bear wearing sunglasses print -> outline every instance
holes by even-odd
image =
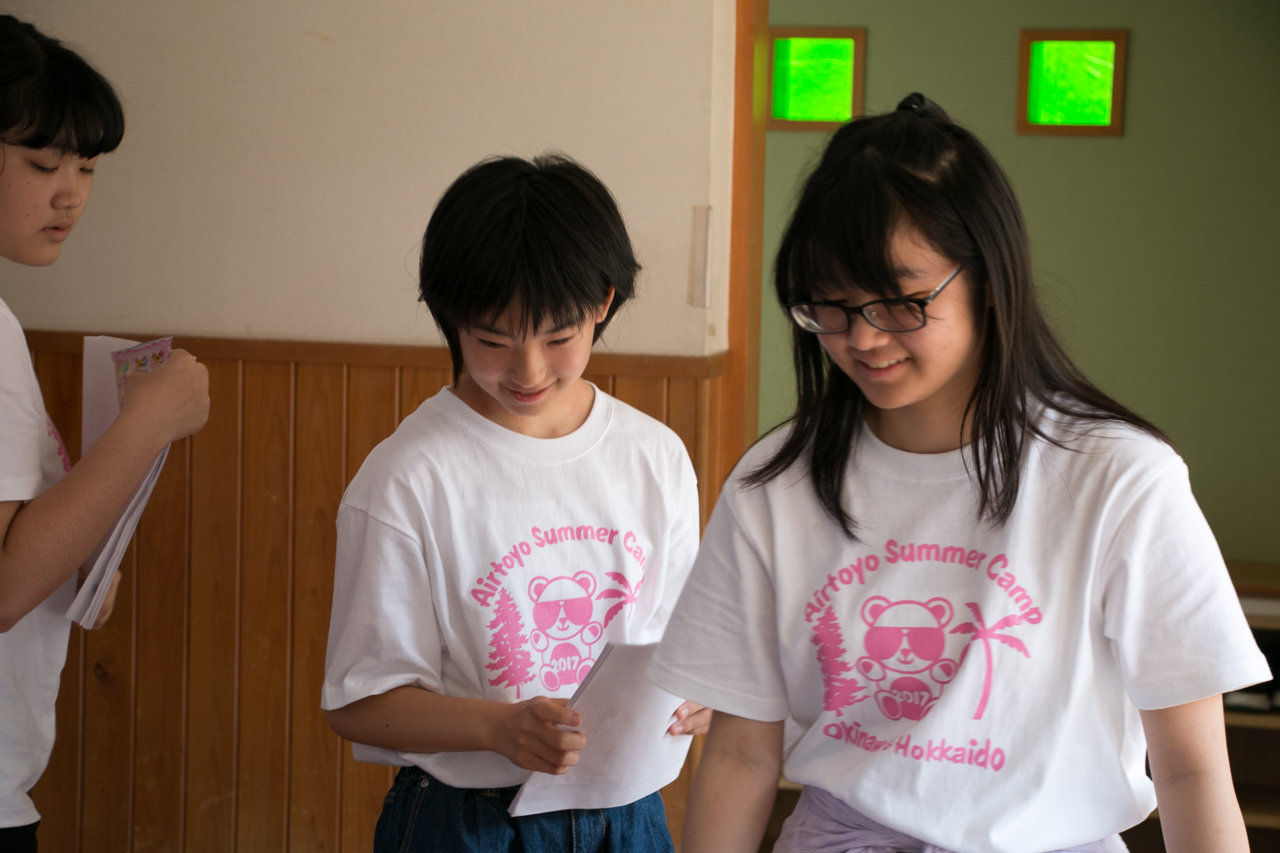
[[[580,683],[594,662],[591,650],[603,635],[603,625],[593,620],[594,602],[592,597],[597,585],[593,574],[583,571],[569,577],[533,578],[528,589],[532,600],[535,630],[531,632],[530,639],[534,649],[541,654],[540,680],[547,690],[554,691],[563,686]]]
[[[944,598],[933,598],[926,601],[892,601],[882,596],[872,596],[862,606],[860,615],[869,628],[863,641],[867,654],[856,661],[857,671],[876,687],[875,700],[882,714],[890,720],[921,720],[941,695],[943,686],[955,677],[958,665],[954,660],[944,657],[946,638],[945,629],[953,617],[953,606]]]

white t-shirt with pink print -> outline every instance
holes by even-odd
[[[63,616],[75,595],[75,575],[0,637],[0,827],[24,826],[39,821],[39,814],[28,794],[47,766],[55,738],[55,705],[72,623]],[[71,466],[58,431],[48,418],[22,328],[5,303],[0,300],[0,501],[29,501],[54,484]]]
[[[407,684],[447,695],[512,702],[537,696],[570,697],[608,641],[642,644],[658,642],[697,552],[699,512],[695,475],[683,443],[668,427],[597,389],[591,412],[582,427],[562,438],[537,440],[489,422],[446,388],[425,403],[371,453],[348,488],[339,510],[336,573],[322,706],[329,710]],[[468,789],[522,784],[529,773],[493,752],[409,754],[355,745],[357,759],[395,765],[416,764],[448,784]]]
[[[1001,528],[975,521],[975,491],[959,451],[923,456],[892,449],[864,428],[846,479],[843,502],[857,520],[859,541],[850,541],[824,513],[807,478],[795,469],[760,487],[747,489],[737,479],[776,453],[782,433],[761,441],[743,459],[713,513],[698,559],[649,674],[661,687],[726,713],[762,721],[788,720],[787,778],[823,789],[872,819],[916,838],[958,853],[1039,853],[1097,841],[1142,821],[1155,806],[1154,790],[1144,771],[1145,743],[1138,710],[1170,707],[1268,679],[1269,670],[1248,629],[1216,543],[1191,493],[1186,466],[1170,447],[1132,428],[1109,424],[1075,436],[1051,425],[1070,451],[1037,439],[1030,447],[1015,511]]]

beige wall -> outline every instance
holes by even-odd
[[[733,41],[733,0],[374,0],[227,0],[217,3],[173,3],[166,0],[43,0],[9,10],[78,48],[118,87],[130,126],[120,149],[103,160],[89,208],[57,264],[44,270],[0,265],[0,294],[28,328],[113,330],[365,342],[435,343],[435,326],[414,299],[418,242],[437,197],[460,171],[487,155],[563,150],[594,170],[616,194],[643,266],[640,297],[617,322],[603,345],[616,351],[697,355],[725,349]],[[711,204],[711,309],[688,306],[692,207]]]

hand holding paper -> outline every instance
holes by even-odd
[[[85,337],[82,396],[82,452],[87,452],[126,410],[132,415],[130,427],[155,432],[164,447],[133,492],[110,530],[81,568],[82,583],[66,617],[86,627],[94,626],[111,588],[118,567],[168,454],[168,443],[200,429],[208,414],[207,372],[182,350],[172,352],[173,363],[163,363],[170,352],[172,338],[155,340],[146,344],[103,336]]]
[[[535,772],[522,786],[509,810],[513,817],[565,809],[604,809],[628,804],[659,790],[678,776],[691,742],[690,737],[672,735],[667,731],[682,700],[651,683],[644,674],[656,645],[632,646],[611,643],[607,645],[567,706],[580,714],[586,742],[576,764],[561,776]]]
[[[568,700],[537,697],[511,706],[513,712],[502,722],[501,735],[504,742],[495,750],[520,767],[551,774],[562,774],[578,762],[578,750],[583,748],[584,736],[576,730],[581,723],[580,714],[565,707]]]

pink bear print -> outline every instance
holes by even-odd
[[[594,607],[592,595],[598,583],[590,572],[577,572],[573,577],[535,578],[530,582],[529,593],[534,603],[533,612],[535,627],[530,636],[533,648],[542,655],[541,682],[550,692],[563,686],[580,683],[594,663],[590,648],[603,636],[603,626],[592,619]]]
[[[890,720],[921,720],[940,696],[943,686],[955,677],[958,667],[956,661],[943,657],[946,640],[945,628],[953,617],[953,606],[944,598],[933,598],[923,603],[916,601],[892,601],[882,596],[873,596],[862,605],[861,615],[868,628],[863,642],[868,655],[857,659],[856,668],[861,675],[876,686],[875,698],[880,711]]]

